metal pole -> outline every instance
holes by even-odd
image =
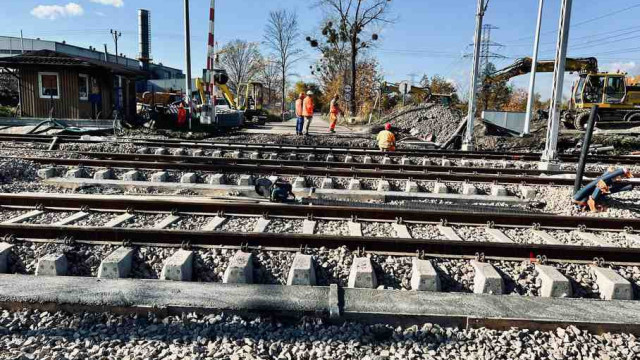
[[[111,33],[113,37],[115,44],[115,56],[116,64],[118,64],[119,63],[118,56],[119,55],[118,50],[118,39],[121,37],[122,33],[112,29],[111,28]]]
[[[185,50],[186,72],[185,102],[186,102],[188,109],[188,117],[189,131],[192,127],[191,118],[191,100],[190,102],[191,94],[191,64],[190,33],[189,10],[189,0],[184,0],[184,15],[185,37]]]
[[[211,84],[211,106],[213,107],[212,112],[213,115],[212,122],[216,124],[216,98],[217,88],[215,84],[215,77],[213,73],[216,64],[215,59],[216,59],[215,54],[216,49],[215,48],[215,0],[211,0],[210,7],[210,16],[209,31],[210,35],[209,42],[209,47],[211,66],[212,75]]]
[[[473,151],[474,149],[473,138],[476,103],[480,53],[481,37],[483,18],[486,8],[484,0],[478,0],[477,9],[474,45],[473,64],[471,75],[471,80],[469,98],[467,129],[463,144],[463,150],[468,151]]]
[[[582,182],[586,160],[587,158],[592,136],[594,126],[596,117],[598,110],[598,105],[594,105],[591,109],[587,127],[582,145],[581,153],[578,165],[574,187],[574,195],[580,190]]]
[[[538,58],[539,42],[539,38],[541,30],[541,25],[543,12],[544,0],[539,0],[538,14],[534,44],[532,59],[532,66],[531,70],[527,105],[525,123],[523,133],[523,135],[529,134],[530,130],[530,124],[533,112],[534,103],[535,97],[535,85],[537,65]]]
[[[572,0],[563,0],[561,10],[559,25],[558,41],[556,49],[555,65],[553,77],[551,100],[549,111],[549,116],[545,149],[542,155],[540,167],[549,169],[556,166],[553,164],[557,162],[557,146],[563,87],[566,59],[572,4]]]
[[[108,52],[107,45],[105,42],[104,46],[105,62],[108,62]]]
[[[21,44],[21,52],[23,55],[24,51],[24,41],[23,32],[24,31],[20,30]]]

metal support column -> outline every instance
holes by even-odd
[[[540,166],[543,169],[550,169],[558,166],[557,161],[557,146],[561,108],[564,77],[571,15],[572,0],[562,0],[561,11],[559,22],[559,29],[552,86],[551,101],[549,111],[549,116],[545,149],[542,155]]]
[[[185,37],[185,50],[186,72],[185,102],[186,102],[188,109],[188,117],[189,131],[192,127],[191,112],[191,58],[190,35],[189,6],[189,0],[184,0],[184,15]]]
[[[210,6],[209,41],[209,55],[211,63],[211,69],[213,73],[216,66],[215,57],[215,0],[211,0]],[[211,121],[214,123],[217,123],[216,116],[216,98],[217,88],[215,82],[215,77],[212,73],[210,102],[212,107],[212,117]]]
[[[473,66],[471,76],[467,122],[467,128],[463,143],[463,150],[468,151],[473,151],[474,149],[473,137],[476,106],[478,76],[479,68],[480,52],[483,17],[487,7],[489,0],[485,4],[485,0],[478,0],[477,6],[475,36],[474,43]]]
[[[539,38],[541,30],[541,25],[543,12],[544,0],[539,0],[538,14],[537,21],[534,44],[532,59],[532,64],[527,104],[525,123],[523,133],[523,135],[529,134],[530,130],[530,124],[533,113],[534,102],[535,100],[535,85],[537,65],[538,58],[539,42]]]

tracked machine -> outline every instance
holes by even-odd
[[[572,85],[571,96],[567,109],[562,111],[562,121],[567,127],[584,130],[587,122],[590,110],[596,104],[600,108],[596,122],[623,122],[640,121],[640,85],[629,85],[633,83],[625,73],[607,73],[598,71],[598,62],[596,58],[589,57],[587,58],[566,58],[566,71],[579,73],[579,79]],[[508,80],[514,77],[532,72],[532,59],[528,57],[517,60],[511,65],[484,78],[484,85]],[[554,60],[538,60],[536,72],[552,72],[554,68]]]

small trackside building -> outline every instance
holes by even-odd
[[[131,119],[136,116],[136,102],[135,81],[146,78],[146,72],[114,63],[64,54],[49,50],[40,50],[9,57],[0,58],[0,68],[14,75],[19,80],[20,106],[21,117],[36,118],[47,118],[51,116],[57,119],[114,119],[117,112],[118,118]]]

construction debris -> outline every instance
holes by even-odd
[[[430,141],[443,141],[451,137],[460,123],[462,116],[459,112],[450,107],[436,104],[425,105],[406,107],[396,110],[381,120],[382,123],[390,122],[393,126],[393,130],[400,138],[413,137],[423,140]]]

